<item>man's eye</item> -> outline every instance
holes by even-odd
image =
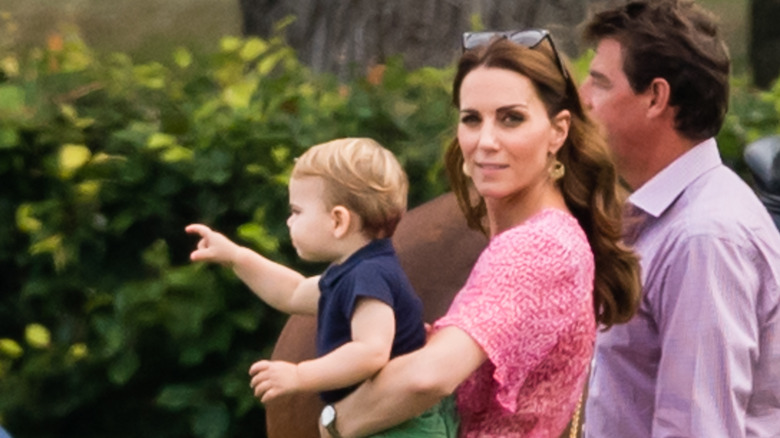
[[[611,88],[611,83],[607,79],[600,76],[590,76],[592,86],[597,88],[606,90]]]

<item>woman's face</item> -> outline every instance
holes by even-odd
[[[568,132],[568,111],[563,111],[551,120],[530,79],[516,72],[501,68],[479,67],[466,75],[460,87],[460,117],[457,133],[458,139],[465,162],[464,171],[471,176],[477,190],[483,197],[498,199],[528,193],[550,181],[549,173],[552,157],[563,143]]]

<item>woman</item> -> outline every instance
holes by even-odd
[[[464,50],[453,84],[453,102],[460,112],[456,138],[447,152],[447,166],[452,185],[470,225],[484,230],[491,239],[446,315],[436,322],[424,348],[392,360],[377,376],[338,404],[326,407],[322,435],[354,437],[378,431],[420,414],[455,391],[462,437],[557,437],[563,431],[579,400],[591,357],[597,323],[606,327],[629,320],[637,307],[640,287],[637,257],[620,243],[622,205],[619,198],[615,170],[603,139],[583,110],[577,90],[545,30],[464,34]]]

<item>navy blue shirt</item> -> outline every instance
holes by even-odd
[[[401,266],[391,241],[387,239],[375,239],[354,253],[342,264],[329,266],[320,279],[319,286],[321,293],[318,305],[317,350],[318,356],[323,356],[352,340],[351,331],[351,321],[358,297],[367,297],[379,300],[389,305],[394,310],[396,330],[391,351],[391,358],[413,351],[424,345],[426,336],[422,318],[422,304]],[[322,392],[321,397],[327,403],[334,403],[349,394],[357,385],[352,387]]]

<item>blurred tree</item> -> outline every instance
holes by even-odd
[[[780,17],[780,0],[751,0],[750,29],[749,57],[754,81],[757,86],[767,89],[780,72],[780,28],[775,21]]]
[[[483,27],[489,29],[512,29],[543,26],[552,32],[560,49],[572,56],[578,54],[579,35],[576,26],[585,19],[588,5],[595,0],[550,0],[542,2],[535,0],[400,0],[389,2],[378,2],[365,0],[239,0],[243,21],[243,32],[247,35],[270,36],[276,23],[290,15],[297,17],[285,30],[287,41],[299,54],[300,59],[315,70],[335,73],[343,79],[363,72],[365,66],[383,63],[391,56],[401,54],[407,67],[412,69],[424,66],[444,67],[454,61],[460,50],[459,42],[462,31]]]

